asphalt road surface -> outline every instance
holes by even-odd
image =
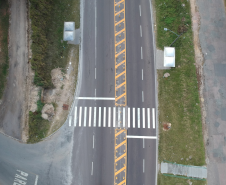
[[[134,0],[126,1],[126,14],[127,68],[127,107],[115,108],[114,95],[115,82],[114,39],[114,1],[110,0],[83,0],[81,3],[81,36],[79,76],[75,102],[66,122],[59,131],[46,141],[32,145],[24,145],[1,134],[0,137],[0,185],[18,183],[20,179],[28,184],[43,185],[60,185],[64,184],[83,185],[102,185],[114,184],[114,132],[118,122],[126,117],[127,134],[139,136],[156,136],[155,111],[156,111],[155,94],[155,72],[151,15],[150,4],[149,0]],[[143,184],[154,185],[156,182],[156,139],[138,139],[132,138],[127,140],[127,184],[132,185]],[[123,118],[118,116],[121,110],[127,110],[123,114]],[[102,100],[95,100],[95,97],[102,97]],[[82,97],[89,97],[89,100]]]

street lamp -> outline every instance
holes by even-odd
[[[169,31],[168,30],[178,36],[177,37],[172,43],[171,42],[170,48],[176,41],[183,33],[182,33],[179,35],[167,28],[164,28],[165,31]]]

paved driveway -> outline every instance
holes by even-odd
[[[200,15],[201,19],[201,23],[200,27],[199,36],[202,50],[204,57],[204,64],[203,68],[204,78],[204,94],[206,113],[206,122],[208,130],[208,140],[207,153],[209,161],[208,162],[208,184],[213,185],[225,185],[226,183],[225,173],[226,167],[226,34],[225,13],[225,9],[224,5],[223,0],[196,0]]]

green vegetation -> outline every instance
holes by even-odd
[[[9,63],[8,54],[8,38],[9,20],[9,15],[8,11],[9,7],[8,0],[1,0],[0,3],[0,98],[2,98],[5,86],[7,74],[8,74]]]
[[[189,182],[192,182],[192,185],[206,185],[207,183],[206,181],[196,180],[191,180],[180,178],[174,177],[170,177],[162,175],[159,174],[158,177],[158,184],[171,185],[189,185]]]
[[[35,76],[34,81],[36,85],[41,86],[45,88],[52,88],[53,86],[51,79],[51,70],[55,68],[59,67],[64,69],[67,64],[68,54],[70,47],[65,41],[62,41],[63,37],[63,27],[65,21],[75,21],[75,29],[79,28],[80,24],[79,0],[30,0],[30,16],[32,23],[32,52],[33,56],[31,61],[32,67],[35,71]]]
[[[178,164],[193,165],[202,166],[200,165],[205,165],[205,151],[203,141],[201,116],[201,112],[198,89],[198,84],[195,65],[193,39],[191,26],[190,7],[189,1],[183,0],[174,1],[168,0],[155,0],[156,15],[157,23],[157,47],[162,49],[166,46],[168,46],[178,37],[170,31],[164,31],[165,27],[179,34],[183,33],[183,35],[175,42],[173,46],[176,50],[176,67],[169,70],[158,70],[159,90],[159,133],[160,137],[159,146],[159,162],[166,160],[178,163]],[[186,179],[182,179],[174,177],[167,177],[160,174],[158,176],[158,185],[173,185],[178,184],[183,185],[188,184]],[[163,124],[168,122],[172,124],[170,131],[163,131]],[[201,185],[207,182],[191,180],[195,184]],[[166,78],[163,78],[164,73],[168,73],[170,73],[170,77]]]
[[[63,29],[65,21],[75,21],[75,29],[79,28],[80,24],[80,0],[30,0],[30,13],[32,33],[32,58],[31,60],[32,68],[35,72],[34,83],[46,89],[54,87],[51,80],[51,70],[60,67],[64,72],[68,61],[69,52],[73,46],[69,45],[63,41]],[[37,103],[39,109],[35,112],[29,112],[29,137],[28,142],[33,143],[37,142],[44,138],[47,134],[50,126],[49,122],[41,117],[41,110],[44,105],[40,99]],[[56,104],[53,103],[54,108],[56,108]]]
[[[42,100],[38,100],[37,103],[37,111],[33,113],[33,112],[30,111],[29,114],[29,138],[27,142],[30,143],[35,143],[39,141],[46,136],[47,133],[50,126],[50,124],[48,120],[45,120],[41,117],[42,113],[43,112],[41,112],[44,105],[45,104],[40,101]],[[41,99],[41,90],[39,93],[39,99]]]

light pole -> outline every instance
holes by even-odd
[[[175,34],[176,36],[177,34],[177,38],[170,44],[170,48],[176,41],[183,33],[182,33],[179,35],[167,28],[164,28],[165,31],[169,31]]]

